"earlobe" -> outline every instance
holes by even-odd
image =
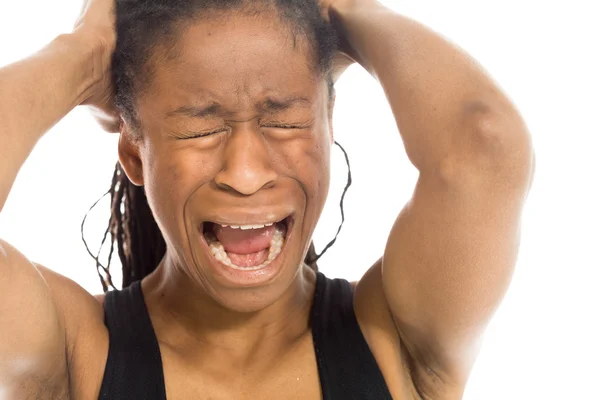
[[[129,128],[125,122],[122,122],[120,136],[118,146],[118,151],[119,159],[125,173],[131,182],[132,183],[137,186],[144,186],[143,173],[143,166],[141,161],[139,145],[133,138],[133,136]]]

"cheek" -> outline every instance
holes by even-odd
[[[330,153],[331,147],[328,137],[328,132],[324,132],[316,132],[309,140],[299,140],[285,147],[282,151],[286,158],[286,163],[291,166],[290,175],[297,180],[303,186],[312,208],[316,206],[317,210],[323,206],[329,189],[330,165]]]
[[[330,178],[330,146],[328,140],[319,140],[312,145],[304,148],[299,162],[297,166],[300,181],[304,187],[307,199],[303,225],[304,235],[309,238],[312,236],[325,205],[329,190]]]
[[[198,154],[192,149],[164,150],[155,152],[145,160],[144,171],[148,201],[158,224],[166,239],[171,242],[180,242],[186,235],[184,221],[184,213],[186,203],[190,198],[192,193],[199,187],[210,181],[217,163],[211,162],[209,158]]]
[[[315,185],[314,189],[315,195],[315,200],[319,213],[324,206],[327,195],[329,191],[330,179],[330,155],[331,147],[328,140],[324,140],[318,144],[318,145],[306,152],[306,158],[313,167],[314,171],[314,179]]]
[[[149,149],[152,156],[148,157],[143,169],[148,176],[146,181],[152,184],[155,194],[159,197],[165,197],[168,202],[175,203],[185,200],[193,190],[209,180],[219,167],[214,159],[218,158],[218,154],[195,149],[191,146],[163,146],[163,148]]]

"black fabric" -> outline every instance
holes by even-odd
[[[330,279],[318,272],[314,300],[311,312],[312,333],[322,391],[323,400],[393,400],[378,366],[360,330],[353,308],[353,289],[348,281],[341,279]],[[99,397],[100,400],[166,400],[166,394],[160,350],[144,300],[139,280],[124,290],[108,292],[105,299],[105,323],[109,331],[109,353]]]
[[[136,281],[124,290],[108,292],[104,300],[105,322],[109,332],[109,351],[99,398],[101,400],[166,400],[166,394],[161,357],[158,342],[143,297],[140,281]]]
[[[378,365],[363,335],[355,315],[353,304],[353,288],[348,281],[341,279],[329,279],[319,272],[317,282],[311,318],[313,338],[323,396],[323,400],[393,400]]]

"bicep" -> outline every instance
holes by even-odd
[[[399,215],[391,232],[384,255],[382,269],[383,289],[402,339],[418,363],[426,367],[426,374],[436,373],[441,380],[447,379],[453,383],[464,384],[476,356],[482,333],[501,300],[509,284],[518,254],[520,235],[520,219],[529,181],[529,170],[526,165],[508,167],[485,160],[488,164],[479,168],[456,163],[441,173],[420,174],[412,199]],[[527,157],[523,157],[512,161],[527,164]]]
[[[50,289],[37,267],[13,247],[0,240],[0,338],[0,392],[8,398],[62,398],[65,394],[68,378],[64,322],[56,306]]]

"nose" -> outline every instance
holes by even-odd
[[[264,137],[255,129],[249,126],[251,124],[245,124],[244,128],[240,126],[235,127],[229,136],[225,145],[223,157],[223,166],[214,179],[219,188],[247,196],[251,195],[266,187],[271,187],[275,182],[277,174],[271,166],[271,161],[267,144]]]

